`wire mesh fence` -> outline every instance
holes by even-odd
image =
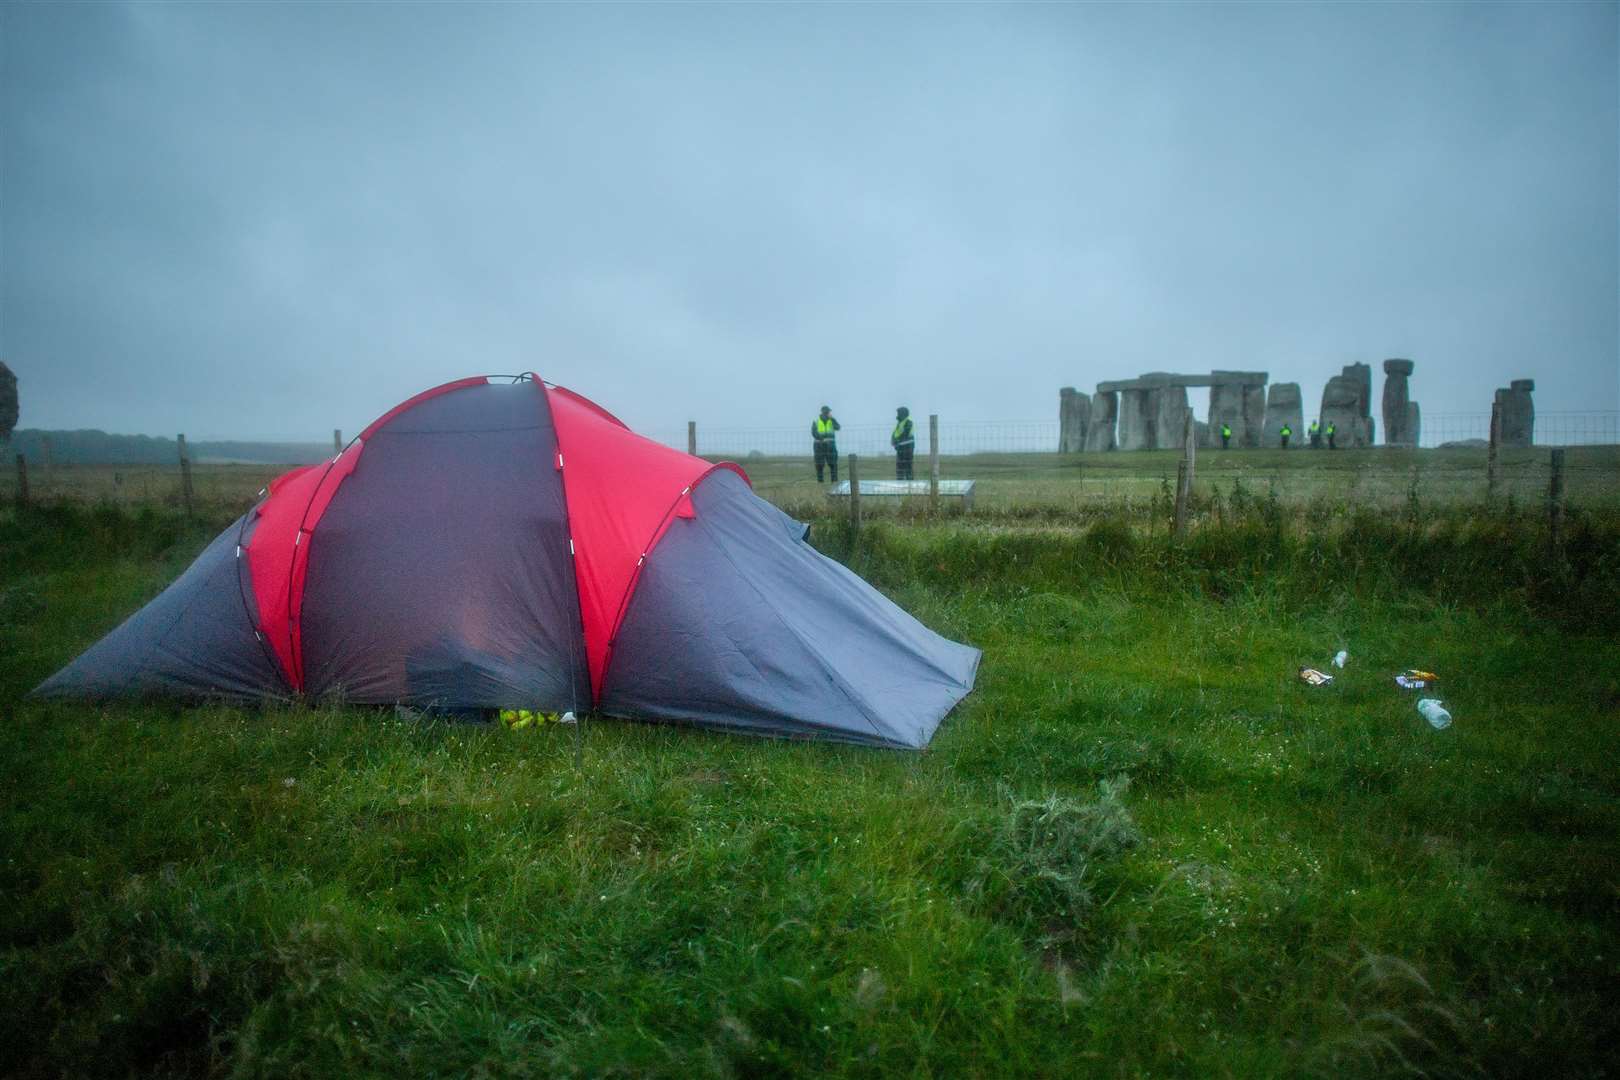
[[[1059,445],[1060,424],[1057,420],[985,421],[940,420],[940,454],[945,455],[1056,453]],[[737,459],[812,456],[809,421],[801,428],[710,426],[700,421],[696,423],[698,454]],[[1533,442],[1542,446],[1620,445],[1620,412],[1559,412],[1539,414],[1535,419]],[[1420,447],[1434,449],[1453,444],[1487,443],[1489,435],[1490,413],[1455,413],[1423,417]],[[839,452],[870,456],[890,453],[891,425],[850,424],[837,431]],[[645,432],[654,439],[680,449],[687,449],[690,431],[685,428]],[[927,417],[915,417],[919,452],[927,451]]]
[[[1238,491],[1295,504],[1317,501],[1372,507],[1424,502],[1462,504],[1494,499],[1523,505],[1548,499],[1553,455],[1549,446],[1499,449],[1493,477],[1486,447],[1489,416],[1455,415],[1425,419],[1425,442],[1466,443],[1448,448],[1333,450],[1199,450],[1191,490],[1195,499]],[[1058,454],[1056,421],[992,422],[940,422],[940,478],[974,481],[974,510],[1062,512],[1166,497],[1176,482],[1180,451]],[[808,421],[802,430],[697,427],[697,449],[704,457],[742,462],[760,494],[801,514],[838,504],[814,475]],[[53,462],[35,457],[25,462],[30,499],[45,502],[188,505],[180,464],[107,465]],[[1564,498],[1571,507],[1620,506],[1620,413],[1545,414],[1536,419],[1537,442],[1564,444]],[[244,507],[286,465],[200,463],[191,467],[191,503],[196,506]],[[885,425],[848,425],[837,434],[841,460],[858,454],[864,479],[894,478],[896,461]],[[23,476],[9,451],[0,470],[0,500],[17,502]],[[929,476],[927,416],[918,419],[914,477]],[[661,441],[685,451],[689,432],[652,432]],[[912,504],[897,498],[873,501],[872,509]]]

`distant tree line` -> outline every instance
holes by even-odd
[[[178,460],[177,441],[171,438],[112,434],[99,430],[47,431],[22,428],[12,433],[11,452],[24,454],[32,463],[42,464],[46,457],[44,439],[49,438],[49,460],[55,464],[175,465]],[[277,464],[300,464],[318,461],[331,453],[330,444],[233,441],[200,442],[188,440],[188,452],[194,462],[231,462]]]

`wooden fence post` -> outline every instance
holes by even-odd
[[[343,445],[341,429],[334,429],[333,434],[334,456],[340,455],[343,449]]]
[[[1565,450],[1561,448],[1551,449],[1550,460],[1551,472],[1548,499],[1549,529],[1551,545],[1555,552],[1561,552],[1564,514],[1564,494],[1565,490],[1564,475]]]
[[[849,477],[850,523],[853,530],[859,530],[861,523],[860,490],[858,472],[858,454],[848,454],[847,469]]]
[[[689,420],[687,433],[688,441],[688,453],[693,456],[697,456],[697,426],[695,420]]]
[[[28,505],[30,498],[27,471],[26,457],[21,453],[15,455],[17,475],[17,493],[16,500],[19,507]]]
[[[1188,408],[1185,415],[1184,446],[1184,455],[1188,465],[1187,483],[1190,491],[1194,478],[1196,454],[1196,424],[1192,410]]]
[[[1184,430],[1184,457],[1178,464],[1178,475],[1174,508],[1174,534],[1178,539],[1185,534],[1195,465],[1195,436],[1196,430],[1190,409],[1187,409]]]
[[[177,441],[181,478],[181,494],[185,512],[189,519],[193,514],[193,503],[194,499],[191,464],[187,450],[185,434],[181,433],[177,437]]]
[[[1493,401],[1489,431],[1487,455],[1487,501],[1493,500],[1497,494],[1498,482],[1498,449],[1500,425],[1500,402]]]
[[[937,515],[939,507],[939,480],[940,476],[939,457],[939,441],[938,414],[930,414],[929,420],[930,458],[929,489],[929,511],[931,515]]]

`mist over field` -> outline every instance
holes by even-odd
[[[1410,356],[1424,415],[1488,412],[1492,389],[1532,376],[1542,412],[1620,409],[1616,13],[1613,4],[1337,6],[571,6],[12,4],[0,11],[0,352],[23,380],[23,427],[319,442],[333,426],[354,430],[418,389],[468,373],[537,371],[605,403],[635,428],[802,427],[825,400],[848,422],[882,424],[899,402],[960,421],[1050,418],[1058,389],[1157,370],[1257,369],[1302,383],[1308,416],[1342,363]]]

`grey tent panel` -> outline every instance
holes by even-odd
[[[590,697],[553,424],[538,383],[466,386],[419,402],[370,435],[353,473],[344,480],[312,535],[301,620],[306,691],[361,703],[405,703],[454,707],[501,706],[565,709],[586,706]]]
[[[693,491],[695,517],[675,520],[648,558],[615,641],[603,687],[602,711],[622,717],[681,721],[779,736],[814,736],[913,749],[925,746],[945,715],[972,688],[981,652],[936,635],[844,566],[818,553],[804,539],[806,528],[757,496],[733,472],[714,472]]]
[[[264,646],[256,638],[243,597],[252,595],[246,561],[238,558],[237,543],[244,524],[239,519],[212,541],[192,565],[153,600],[34,691],[49,697],[105,698],[141,695],[243,699],[287,696],[287,688]]]

